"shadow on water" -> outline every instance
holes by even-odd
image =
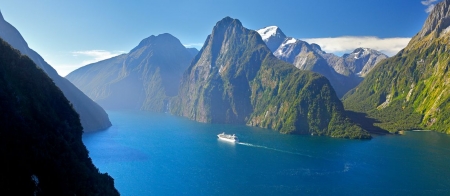
[[[380,123],[380,121],[376,119],[368,117],[366,113],[360,112],[350,111],[346,111],[347,116],[351,119],[357,124],[361,127],[369,132],[369,133],[374,134],[383,135],[390,134],[390,132],[379,127],[374,125],[376,123]]]

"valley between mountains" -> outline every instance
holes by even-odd
[[[161,176],[178,186],[172,178],[178,178],[189,191],[192,184],[201,188],[206,184],[214,191],[223,184],[215,174],[218,167],[224,174],[247,175],[237,185],[248,189],[248,182],[260,180],[252,177],[270,177],[251,187],[276,189],[283,186],[290,193],[311,190],[315,193],[323,193],[323,183],[340,184],[350,193],[367,192],[374,189],[372,184],[361,179],[370,173],[375,183],[389,182],[392,193],[407,193],[414,182],[403,180],[413,173],[419,176],[417,189],[423,193],[447,193],[448,179],[435,177],[445,172],[447,160],[447,138],[437,142],[442,135],[411,135],[412,140],[401,138],[397,147],[392,147],[392,140],[373,142],[381,137],[370,140],[375,135],[390,135],[412,130],[429,130],[450,135],[450,0],[443,0],[438,3],[434,1],[421,1],[428,6],[429,15],[421,29],[400,52],[390,57],[375,49],[360,47],[347,54],[338,55],[324,51],[320,45],[287,35],[276,25],[254,30],[245,27],[239,19],[226,17],[213,24],[202,46],[198,48],[186,48],[175,35],[165,33],[146,37],[127,53],[83,66],[63,77],[35,51],[30,48],[20,32],[0,15],[0,153],[2,157],[0,188],[6,193],[14,195],[120,195],[109,173],[102,173],[94,164],[83,141],[83,133],[93,137],[87,138],[104,167],[115,166],[120,182],[126,184],[123,172],[129,175],[130,165],[138,163],[138,172],[147,171],[150,184],[159,182]],[[238,133],[251,132],[247,137],[252,143],[233,143],[227,147],[210,139],[211,134],[228,126],[244,127],[232,129]],[[166,123],[150,134],[140,126],[152,126],[153,121],[140,124],[150,117],[137,111],[147,111],[170,114],[170,118],[160,118]],[[106,111],[125,126],[137,129],[129,143],[120,143],[129,133],[129,129],[118,134]],[[167,119],[176,119],[175,115],[186,118],[168,130]],[[351,178],[353,182],[372,186],[361,188],[348,185],[344,178]],[[179,136],[183,141],[178,147],[171,134],[178,134],[183,131]],[[212,124],[208,131],[200,130],[202,124],[193,121]],[[251,128],[258,127],[276,131],[262,137],[262,129]],[[404,146],[415,145],[417,140],[425,142],[412,150]],[[195,131],[186,132],[183,126],[190,123]],[[223,167],[225,161],[242,169],[233,168]],[[419,187],[428,182],[435,190]],[[315,185],[299,188],[298,184],[305,186],[309,181]],[[281,134],[306,135],[297,138]],[[135,143],[143,146],[132,148],[127,145]],[[108,137],[103,144],[98,139],[102,136]],[[259,144],[259,139],[274,146]],[[403,167],[404,162],[418,164]],[[231,178],[232,186],[236,186],[236,178]],[[340,140],[326,137],[362,140]],[[160,145],[147,146],[152,141]],[[148,140],[134,140],[143,136]],[[292,179],[301,179],[297,185]],[[95,133],[112,133],[107,136]],[[282,184],[270,184],[273,180]],[[390,191],[378,190],[381,194]],[[391,149],[398,150],[389,155]],[[133,183],[130,189],[137,189]]]
[[[193,57],[179,40],[169,34],[163,34],[146,38],[129,53],[83,67],[69,74],[66,78],[78,87],[101,106],[108,109],[137,109],[169,113],[186,117],[200,122],[242,124],[273,129],[283,133],[325,135],[336,137],[355,138],[370,138],[370,134],[357,125],[348,118],[340,100],[328,79],[321,75],[305,69],[300,69],[276,57],[266,44],[257,31],[246,29],[239,20],[227,17],[216,24],[201,50]],[[340,75],[317,52],[329,56],[317,46],[316,50],[299,51],[299,55],[318,54],[311,57],[310,66],[324,66],[323,70]],[[355,55],[361,55],[363,59],[372,60],[369,49],[360,49],[349,55],[353,60]],[[366,63],[354,70],[359,72]],[[342,59],[342,66],[349,64]],[[358,78],[355,73],[351,78]],[[305,47],[313,48],[309,44]],[[342,75],[342,80],[347,76]]]
[[[441,9],[432,13],[420,33],[414,37],[406,48],[391,58],[381,52],[368,48],[357,48],[351,53],[340,56],[323,51],[319,45],[285,35],[279,27],[271,26],[254,31],[243,27],[239,20],[227,17],[217,23],[200,50],[185,48],[178,39],[168,33],[146,38],[128,53],[102,61],[88,65],[72,72],[66,78],[74,84],[87,95],[106,109],[121,109],[144,110],[169,113],[205,123],[220,123],[243,124],[273,129],[282,133],[323,135],[348,138],[370,138],[369,132],[382,134],[414,129],[430,129],[442,132],[448,132],[446,108],[448,104],[446,73],[448,65],[445,54],[448,37],[446,29],[447,0],[439,5]]]

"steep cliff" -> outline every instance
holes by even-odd
[[[411,40],[407,47],[391,58],[381,61],[359,86],[345,96],[345,104],[346,108],[357,111],[367,112],[371,116],[380,120],[381,122],[380,126],[391,131],[415,129],[426,129],[435,130],[441,132],[450,133],[450,75],[449,71],[450,61],[450,34],[448,30],[450,25],[449,21],[450,15],[449,7],[450,1],[446,0],[437,4],[427,19],[421,31],[415,36]]]
[[[0,167],[0,188],[3,194],[22,195],[119,195],[114,186],[114,180],[107,174],[101,174],[89,158],[87,149],[82,142],[82,128],[79,116],[61,91],[42,69],[38,68],[30,58],[23,56],[0,38],[0,154],[2,158],[2,167]]]
[[[17,29],[3,19],[3,18],[0,12],[0,36],[14,48],[19,50],[22,54],[26,55],[36,63],[54,82],[62,91],[67,98],[73,105],[75,109],[80,115],[82,125],[85,131],[92,131],[105,129],[111,126],[108,116],[104,110],[96,103],[89,98],[78,89],[74,85],[64,78],[58,75],[58,73],[36,52],[28,47],[28,45]]]
[[[367,48],[358,48],[349,54],[345,54],[341,57],[335,55],[331,53],[327,53],[322,50],[320,46],[314,43],[310,44],[304,41],[294,38],[285,36],[281,29],[275,26],[271,26],[256,31],[262,36],[263,40],[277,58],[295,65],[298,69],[305,70],[309,70],[324,75],[330,82],[339,97],[341,97],[350,90],[358,85],[362,81],[366,74],[370,72],[374,65],[383,59],[387,58],[387,56],[375,50]]]
[[[303,71],[275,57],[257,32],[244,28],[239,20],[226,17],[217,23],[212,32],[208,37],[203,47],[184,74],[178,95],[172,100],[170,109],[172,113],[190,118],[197,121],[212,123],[231,123],[244,124],[274,129],[284,133],[291,133],[328,135],[336,137],[359,138],[370,138],[368,133],[352,123],[345,116],[342,104],[339,100],[327,79],[310,71]]]

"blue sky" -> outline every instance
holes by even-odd
[[[252,0],[190,0],[153,0],[141,1],[97,0],[59,1],[55,0],[23,1],[0,0],[0,9],[5,19],[19,30],[31,48],[35,50],[63,76],[81,66],[122,53],[127,53],[143,39],[152,35],[169,33],[178,38],[185,45],[200,48],[216,22],[227,16],[239,19],[249,29],[257,29],[273,25],[279,26],[286,35],[320,44],[325,51],[340,54],[350,51],[357,47],[369,47],[381,50],[391,55],[406,45],[409,39],[419,31],[427,17],[427,13],[438,0],[284,0],[274,1]]]

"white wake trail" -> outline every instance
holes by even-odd
[[[303,156],[312,157],[312,156],[299,153],[295,152],[288,151],[284,150],[276,149],[277,148],[272,148],[265,146],[257,145],[248,143],[240,142],[236,142],[236,144],[240,144],[241,145],[253,147],[266,149],[275,151],[285,153],[299,155]]]

